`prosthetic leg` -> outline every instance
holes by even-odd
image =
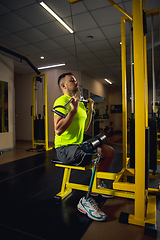
[[[93,159],[94,165],[92,172],[91,178],[90,181],[88,190],[86,196],[81,198],[77,206],[77,208],[81,213],[86,214],[87,214],[87,216],[93,220],[98,221],[105,221],[107,217],[107,215],[103,212],[102,212],[98,206],[98,205],[95,200],[91,197],[90,196],[95,175],[97,166],[101,158],[101,154],[99,153],[94,153],[90,155],[97,155],[97,158]]]
[[[97,155],[97,158],[96,158],[91,161],[95,164],[94,165],[90,181],[89,186],[89,188],[85,198],[86,198],[86,200],[89,198],[92,188],[95,175],[97,167],[97,165],[98,165],[101,158],[101,154],[100,153],[97,153],[93,154],[90,155]]]
[[[106,138],[106,136],[102,134],[99,134],[93,138],[83,143],[81,147],[82,147],[83,151],[93,156],[97,156],[96,158],[91,161],[94,163],[94,164],[88,190],[86,196],[81,198],[77,206],[77,208],[81,213],[86,214],[87,214],[87,216],[93,220],[100,221],[105,221],[107,217],[107,215],[103,212],[102,212],[98,206],[98,205],[94,199],[90,197],[90,194],[92,190],[92,187],[96,171],[97,166],[101,158],[102,154],[94,151],[102,144],[102,143]]]

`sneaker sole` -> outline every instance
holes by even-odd
[[[115,196],[111,195],[100,194],[94,193],[89,194],[94,197],[96,197],[100,195],[105,198],[115,198],[113,197]]]
[[[90,193],[91,196],[98,196],[100,194],[96,193]]]
[[[106,216],[102,219],[98,219],[91,216],[85,209],[82,205],[83,204],[78,203],[77,208],[81,213],[86,214],[87,214],[88,217],[93,220],[98,221],[105,221],[107,219],[107,215],[104,215]]]
[[[109,195],[101,194],[102,197],[110,199],[115,197],[113,195]]]

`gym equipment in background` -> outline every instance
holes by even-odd
[[[33,150],[42,151],[46,151],[51,149],[53,149],[48,147],[48,122],[47,103],[47,75],[45,74],[38,74],[40,75],[36,75],[32,76],[32,104],[31,108],[32,124],[32,148],[28,149],[28,151],[35,151]]]
[[[157,125],[156,110],[156,106],[155,108],[156,102],[156,93],[155,76],[155,70],[154,51],[154,19],[152,14],[151,19],[151,24],[152,42],[152,77],[153,91],[152,114],[152,118],[149,118],[148,123],[148,124],[150,128],[150,159],[149,168],[153,170],[153,174],[155,175],[157,168]]]

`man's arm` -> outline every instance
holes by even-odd
[[[65,130],[69,127],[73,120],[75,115],[76,115],[78,109],[79,103],[79,98],[75,97],[74,98],[73,96],[74,100],[71,104],[70,102],[71,107],[71,111],[67,114],[66,118],[63,118],[58,115],[54,115],[54,125],[55,133],[60,136]]]
[[[88,108],[87,117],[85,124],[85,131],[87,131],[91,123],[93,110],[94,102],[91,98],[88,99],[89,101],[88,105],[87,103]]]

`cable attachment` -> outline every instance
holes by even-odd
[[[80,95],[80,102],[88,103],[90,101],[85,99],[84,99],[83,95]]]
[[[92,159],[92,163],[96,164],[97,165],[100,161],[102,158],[102,154],[98,152],[91,154],[98,157]]]
[[[83,96],[82,91],[82,85],[79,85],[80,95],[80,102],[88,103],[89,101],[90,100],[86,100]]]
[[[66,115],[55,109],[58,108],[62,108],[66,110],[67,110],[66,106],[70,103],[72,103],[74,100],[74,98],[71,98],[64,106],[60,105],[58,105],[52,108],[54,109],[50,110],[63,118],[65,118],[66,117],[68,113]]]

